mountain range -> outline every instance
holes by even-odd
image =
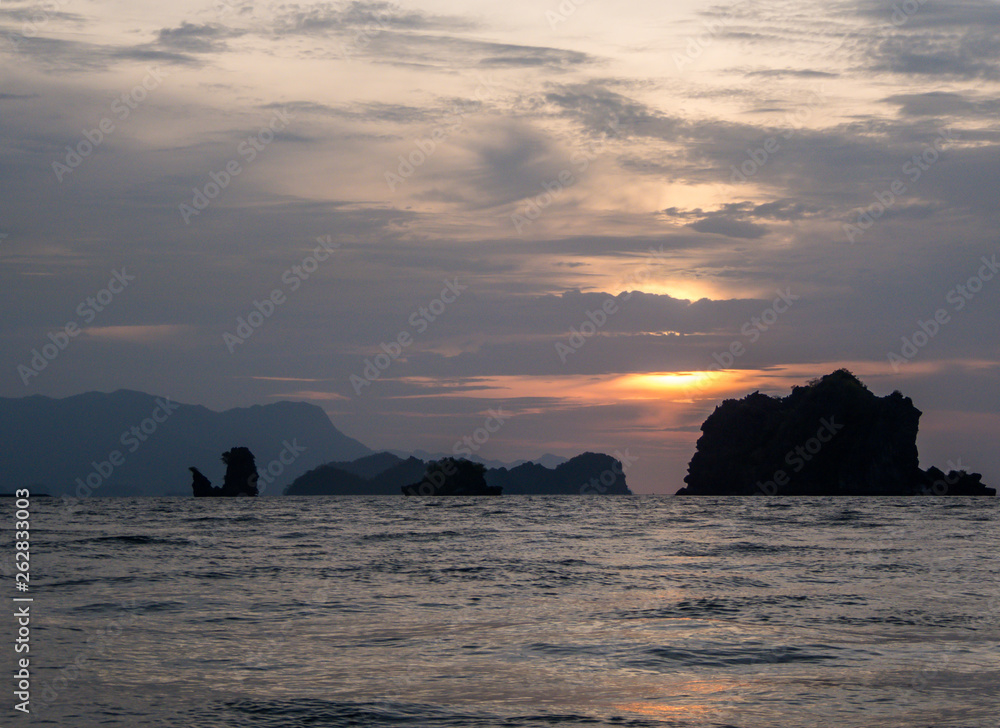
[[[277,495],[300,474],[328,461],[353,459],[372,453],[369,448],[339,431],[320,407],[307,403],[286,401],[216,412],[202,406],[176,403],[169,399],[135,391],[119,390],[112,393],[91,392],[60,399],[36,395],[23,398],[0,398],[0,463],[5,491],[26,487],[55,496],[155,496],[192,494],[189,466],[196,466],[217,485],[221,485],[225,468],[220,459],[221,453],[235,446],[246,446],[254,453],[260,477],[258,486],[264,495]]]
[[[623,471],[622,463],[611,456],[587,452],[547,468],[543,463],[524,462],[508,467],[502,465],[488,468],[484,475],[487,486],[500,486],[504,495],[584,495],[588,494],[631,495]],[[391,452],[381,452],[352,461],[327,463],[298,477],[286,491],[286,495],[400,495],[402,487],[420,482],[427,464],[424,459],[412,456],[402,458]]]
[[[286,401],[216,412],[203,406],[177,403],[169,398],[126,389],[109,393],[89,392],[60,399],[37,395],[20,398],[0,398],[0,491],[11,492],[22,487],[56,496],[191,496],[190,466],[196,467],[216,485],[221,485],[225,469],[220,455],[234,446],[247,446],[255,455],[261,495],[282,495],[294,482],[297,492],[333,492],[400,495],[400,485],[420,481],[427,461],[440,459],[444,454],[396,451],[378,453],[338,430],[321,407],[307,403]],[[535,462],[520,460],[510,463],[471,457],[489,467],[487,478],[504,486],[504,493],[524,492],[524,484],[531,483],[537,492],[575,492],[591,478],[581,479],[588,467],[599,467],[591,476],[599,477],[609,464],[545,454]]]

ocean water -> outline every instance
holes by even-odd
[[[955,498],[867,499],[513,497],[456,499],[316,498],[238,499],[88,499],[68,518],[56,502],[32,501],[32,715],[13,713],[9,688],[0,725],[266,728],[282,726],[465,727],[530,728],[548,726],[925,727],[1000,726],[1000,500]]]

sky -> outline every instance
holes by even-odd
[[[0,397],[136,389],[218,409],[291,399],[323,406],[337,427],[371,447],[449,452],[467,436],[483,457],[508,460],[595,451],[629,456],[628,482],[636,493],[671,493],[680,488],[703,421],[721,401],[757,390],[775,395],[840,367],[850,368],[879,396],[900,389],[923,412],[919,442],[922,466],[958,464],[1000,482],[998,219],[1000,215],[1000,3],[983,0],[673,2],[576,0],[267,3],[56,0],[39,3],[0,1],[0,341]]]

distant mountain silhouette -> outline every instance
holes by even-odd
[[[630,494],[620,462],[611,456],[593,453],[584,453],[561,464],[553,469],[529,462],[512,468],[486,468],[484,475],[486,486],[502,488],[503,494],[602,494],[615,495]],[[412,456],[406,460],[385,451],[350,462],[337,462],[325,464],[299,477],[285,492],[289,495],[399,495],[402,487],[417,484],[423,480],[427,463]]]
[[[878,398],[850,371],[842,369],[794,389],[784,399],[755,392],[740,400],[725,400],[706,420],[685,480],[687,486],[676,495],[897,495],[996,495],[995,489],[982,486],[980,475],[954,471],[946,475],[936,468],[920,470],[916,441],[921,412],[900,391]]]
[[[186,467],[192,463],[213,463],[205,472],[208,479],[221,482],[223,475],[218,455],[238,442],[255,452],[260,475],[259,487],[263,495],[276,495],[298,476],[324,462],[355,459],[371,453],[370,449],[340,432],[320,407],[303,402],[280,402],[216,412],[197,405],[176,404],[169,399],[135,391],[121,390],[111,393],[91,392],[58,400],[38,395],[21,398],[0,398],[0,466],[6,490],[34,486],[54,495],[130,495],[191,495],[191,477]]]
[[[490,485],[501,486],[505,495],[528,494],[567,495],[603,495],[631,495],[620,461],[608,455],[588,452],[577,456],[551,469],[532,463],[528,463],[512,468],[491,469],[486,474],[486,482]]]
[[[286,495],[400,495],[401,486],[421,480],[427,464],[416,458],[403,459],[387,452],[381,452],[350,462],[335,462],[322,465],[298,477],[286,490]]]
[[[471,461],[481,463],[489,469],[510,468],[529,463],[534,463],[552,469],[563,463],[567,462],[568,458],[548,453],[532,460],[520,459],[509,462],[485,458],[475,453],[463,457]],[[430,462],[440,460],[447,457],[454,457],[455,453],[431,452],[421,449],[406,451],[392,449],[387,452],[402,458],[414,457],[424,462]]]

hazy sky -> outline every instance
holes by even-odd
[[[631,453],[629,481],[636,492],[672,492],[680,487],[701,423],[721,399],[755,390],[785,394],[792,385],[847,365],[879,395],[900,389],[924,412],[919,443],[924,466],[960,463],[1000,482],[998,223],[1000,219],[1000,3],[983,0],[869,0],[723,3],[578,0],[381,3],[1,1],[0,6],[0,270],[4,303],[0,396],[64,396],[90,390],[137,389],[219,409],[288,398],[319,403],[340,429],[370,446],[445,451],[483,425],[491,408],[510,415],[479,452],[500,459],[594,451]]]

